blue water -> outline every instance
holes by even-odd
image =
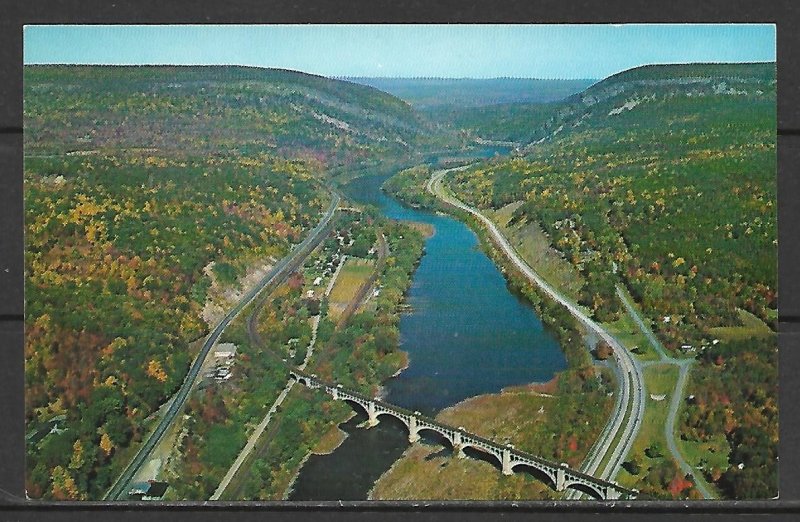
[[[507,386],[548,380],[566,366],[565,358],[553,334],[546,329],[532,307],[510,291],[500,271],[479,248],[478,238],[466,225],[450,217],[406,207],[379,190],[386,176],[358,178],[344,189],[347,196],[359,202],[378,206],[387,218],[431,224],[436,232],[426,243],[424,253],[406,298],[413,311],[400,317],[400,347],[409,353],[409,367],[385,385],[385,401],[431,415],[472,396],[497,392]],[[365,416],[360,415],[341,427],[350,435],[331,455],[310,457],[300,473],[290,498],[294,500],[363,500],[374,483],[407,448],[406,434],[401,424],[383,421],[375,428],[366,430],[355,427]],[[347,480],[331,479],[338,476]]]
[[[386,401],[430,414],[474,395],[496,392],[506,386],[548,380],[566,365],[564,356],[554,336],[547,331],[531,306],[510,291],[501,272],[479,248],[478,238],[466,225],[450,217],[407,207],[378,190],[385,177],[360,178],[345,189],[347,195],[361,202],[378,206],[386,216],[394,219],[427,223],[434,227],[436,233],[426,242],[424,254],[406,299],[414,312],[402,316],[400,324],[401,348],[409,353],[410,366],[386,385]]]

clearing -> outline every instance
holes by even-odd
[[[373,272],[375,264],[373,260],[369,260],[349,257],[345,262],[329,295],[329,307],[328,312],[330,317],[333,321],[337,321],[348,305],[356,296],[360,287],[367,281]]]

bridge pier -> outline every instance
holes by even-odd
[[[502,471],[503,475],[512,475],[513,471],[511,467],[511,452],[509,448],[505,447],[502,450],[502,456],[501,460],[502,464]]]
[[[370,401],[367,408],[368,416],[367,426],[372,427],[376,426],[379,422],[377,416],[374,402]]]
[[[617,489],[608,487],[610,488],[606,488],[604,498],[606,500],[615,500],[620,498],[620,493]]]
[[[332,390],[331,394],[333,399],[336,400],[340,399],[339,398],[339,396],[338,389],[334,387]]]
[[[409,426],[408,424],[409,432],[409,438],[408,436],[409,443],[413,443],[417,442],[420,438],[419,433],[419,429],[417,425],[417,421],[416,417],[412,416],[409,419]]]
[[[465,458],[466,456],[463,450],[463,444],[462,437],[460,431],[456,431],[453,436],[452,444],[454,452],[458,458]]]
[[[565,488],[565,484],[566,480],[565,471],[563,467],[556,468],[555,477],[555,481],[556,491],[563,491]]]

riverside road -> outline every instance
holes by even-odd
[[[603,328],[589,317],[577,306],[556,290],[537,274],[520,256],[493,222],[476,209],[467,205],[446,191],[442,185],[442,180],[449,172],[467,167],[459,167],[435,172],[427,182],[427,190],[445,202],[476,217],[484,224],[499,247],[523,275],[553,299],[561,304],[586,327],[612,346],[618,366],[619,390],[622,400],[617,401],[615,411],[600,438],[590,452],[582,468],[583,472],[594,475],[602,463],[607,460],[606,465],[596,477],[613,481],[632,445],[640,428],[644,413],[645,401],[645,386],[641,367],[629,351]]]

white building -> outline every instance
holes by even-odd
[[[232,343],[220,343],[215,346],[214,356],[217,358],[234,358],[237,352],[236,345]]]

